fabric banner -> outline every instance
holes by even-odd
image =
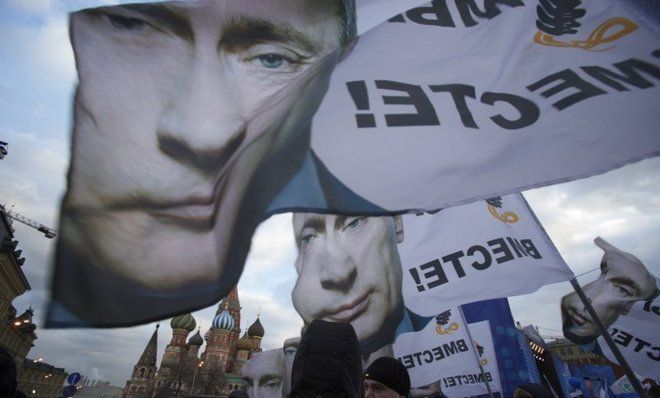
[[[488,382],[489,387],[493,393],[501,392],[502,390],[497,362],[491,329],[488,321],[482,321],[468,324],[469,329],[477,351],[479,359],[484,371],[484,377]],[[450,372],[443,372],[442,385],[442,390],[445,395],[450,398],[458,398],[478,395],[483,394],[487,394],[487,387],[483,381],[479,382],[481,374],[476,374],[472,371],[464,374],[453,374]]]
[[[475,350],[471,346],[466,327],[458,308],[454,307],[440,313],[420,331],[405,333],[398,336],[393,346],[394,355],[408,370],[412,387],[420,387],[436,382],[439,375],[466,372],[472,375],[479,373]]]
[[[649,21],[634,15],[618,2],[597,0],[572,3],[570,10],[554,6],[555,1],[531,1],[481,2],[440,0],[406,11],[361,36],[347,59],[338,66],[331,79],[330,88],[313,122],[312,149],[330,173],[362,198],[384,209],[432,209],[589,175],[660,153],[655,107],[660,98],[657,38]]]
[[[434,215],[415,216],[409,215],[404,216],[405,238],[398,246],[404,268],[403,289],[407,307],[422,315],[432,315],[439,302],[445,305],[456,305],[483,300],[530,293],[547,284],[571,280],[573,274],[561,257],[522,196],[515,194],[445,209]]]
[[[435,321],[430,323],[421,331],[401,334],[393,345],[394,355],[408,370],[413,388],[412,395],[416,396],[416,390],[428,391],[433,387],[441,391],[449,398],[471,396],[489,393],[484,381],[487,381],[493,393],[501,391],[501,387],[494,346],[489,324],[485,321],[467,325],[475,345],[471,347],[470,340],[457,306],[435,316]],[[484,372],[479,371],[478,357]]]
[[[364,354],[387,352],[395,339],[409,333],[424,330],[433,338],[432,320],[449,305],[455,306],[471,302],[533,292],[543,285],[571,279],[573,274],[563,261],[520,194],[454,207],[429,214],[377,217],[327,215],[315,213],[294,213],[293,218],[293,234],[299,251],[295,264],[297,278],[291,287],[292,304],[307,325],[317,318],[329,321],[351,322],[355,328]],[[411,337],[411,344],[432,345],[423,338]]]
[[[269,215],[289,211],[316,211],[324,213],[378,215],[436,209],[598,173],[660,153],[658,135],[657,42],[644,21],[613,1],[590,1],[567,10],[542,3],[436,0],[401,13],[358,38],[353,1],[341,0],[309,3],[301,0],[261,1],[139,3],[85,10],[71,14],[70,29],[79,82],[75,95],[71,157],[67,190],[62,202],[48,327],[134,325],[209,306],[230,292],[240,277],[255,228]],[[411,4],[387,1],[389,11]],[[363,10],[374,10],[374,1],[365,0]]]
[[[600,274],[596,279],[586,284],[582,288],[594,311],[611,334],[617,334],[619,343],[629,347],[643,360],[645,356],[650,361],[643,368],[647,369],[660,358],[660,352],[653,352],[654,332],[657,328],[657,314],[653,314],[651,300],[658,297],[658,280],[637,257],[632,254],[619,249],[598,236],[593,242],[604,251],[600,266]],[[566,338],[588,350],[596,350],[596,340],[602,334],[575,291],[561,298],[562,325],[563,333]],[[621,329],[612,329],[613,324],[622,322]],[[645,346],[649,351],[641,351]]]
[[[627,314],[622,316],[608,328],[608,332],[626,360],[635,373],[640,376],[640,382],[650,378],[660,384],[660,335],[658,331],[660,324],[660,298],[656,297],[653,301],[636,302]],[[604,340],[602,336],[597,339],[600,348],[606,357],[614,363],[618,362]],[[660,282],[656,277],[656,283]]]

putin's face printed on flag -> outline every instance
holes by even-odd
[[[75,100],[75,124],[68,192],[63,202],[62,244],[83,258],[93,259],[93,265],[116,273],[133,282],[155,289],[175,288],[189,284],[213,281],[222,276],[237,212],[251,180],[259,166],[301,130],[299,124],[308,122],[327,87],[329,73],[308,73],[336,55],[344,36],[343,1],[279,0],[205,0],[149,4],[135,4],[85,10],[71,15],[71,33],[80,81]]]
[[[300,343],[301,337],[293,337],[285,340],[283,344],[283,350],[285,369],[285,377],[284,396],[288,397],[291,389],[291,385],[292,369],[294,359]]]
[[[396,243],[403,241],[403,229],[401,217],[353,217],[300,213],[293,216],[294,233],[298,249],[296,264],[298,278],[292,293],[292,300],[295,308],[307,325],[316,319],[334,322],[350,322],[354,328],[363,351],[370,352],[392,342],[395,329],[401,319],[403,308],[401,289],[402,279],[402,267]]]
[[[250,360],[242,367],[241,374],[247,385],[246,392],[250,398],[283,398],[284,372],[284,355],[282,349],[275,349],[254,354]]]
[[[583,290],[598,316],[607,327],[613,324],[621,314],[625,314],[636,301],[651,299],[657,293],[657,289],[654,276],[649,272],[641,261],[633,255],[618,249],[600,238],[596,238],[595,243],[605,252],[601,262],[601,273],[597,279],[585,285]],[[562,298],[561,305],[563,324],[563,330],[566,337],[577,344],[588,344],[601,334],[576,293],[572,293]]]

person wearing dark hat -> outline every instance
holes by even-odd
[[[362,383],[362,363],[360,355],[358,339],[354,330],[350,323],[344,322],[329,322],[321,320],[314,320],[309,324],[301,338],[292,365],[290,398],[363,398]]]
[[[367,369],[364,376],[364,384],[365,398],[404,398],[408,396],[410,389],[410,378],[407,370],[400,362],[393,358],[389,357],[382,357],[375,360]]]

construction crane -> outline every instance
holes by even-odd
[[[3,159],[8,153],[7,146],[8,148],[8,143],[3,141],[0,141],[0,159]]]
[[[10,219],[17,221],[23,224],[35,229],[40,232],[44,234],[46,238],[52,239],[57,235],[55,230],[33,220],[23,216],[13,211],[8,209],[4,206],[0,204],[0,210],[4,212]]]

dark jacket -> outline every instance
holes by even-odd
[[[544,386],[540,384],[534,383],[529,383],[518,386],[519,389],[521,389],[530,394],[535,398],[554,398],[550,391]]]
[[[362,364],[359,345],[354,329],[349,323],[337,323],[315,320],[309,326],[303,335],[294,359],[292,373],[291,398],[314,398],[318,397],[329,398],[333,397],[363,398]]]

